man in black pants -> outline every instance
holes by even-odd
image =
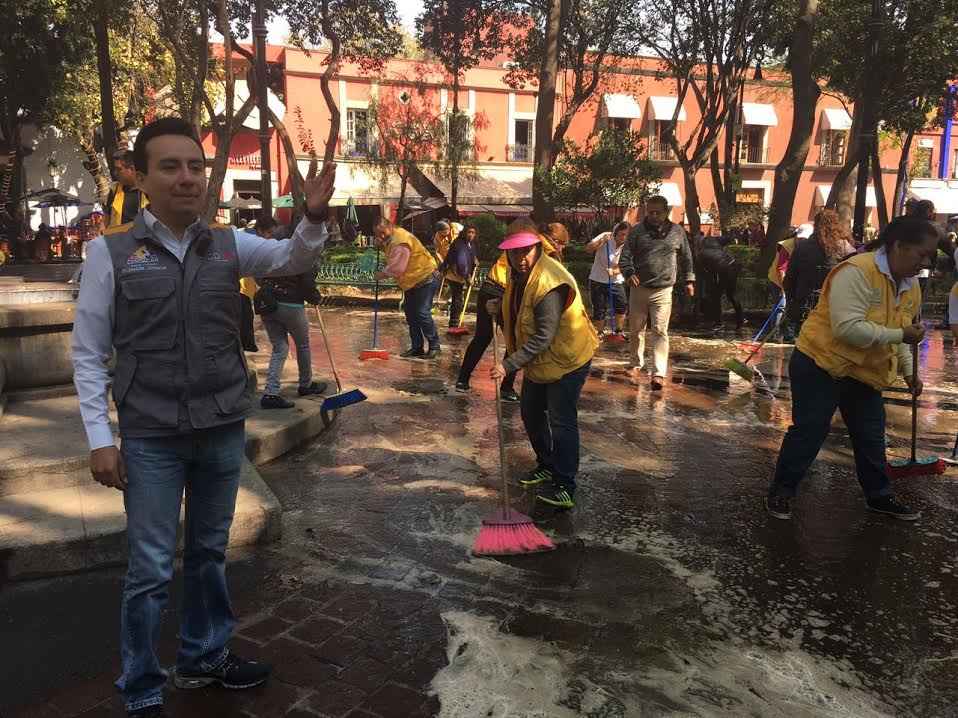
[[[736,298],[737,282],[741,267],[733,255],[727,251],[726,246],[732,239],[711,236],[703,238],[699,255],[699,271],[704,275],[705,289],[705,316],[714,328],[722,328],[722,297],[725,296],[733,306],[736,317],[736,330],[741,329],[744,323],[742,304]]]

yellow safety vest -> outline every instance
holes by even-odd
[[[600,342],[583,303],[574,277],[556,260],[543,254],[538,259],[527,280],[516,319],[516,325],[512,327],[512,316],[511,307],[513,282],[511,272],[505,290],[502,310],[508,349],[510,354],[526,343],[535,332],[534,309],[550,290],[563,285],[570,287],[569,296],[557,333],[548,349],[536,357],[524,367],[524,375],[529,380],[538,383],[552,383],[572,371],[581,367],[592,358]]]
[[[401,228],[395,227],[387,245],[387,254],[394,246],[407,246],[410,252],[410,257],[405,271],[397,280],[399,287],[404,291],[413,288],[424,281],[437,270],[438,266],[434,258],[414,235]]]
[[[784,277],[778,267],[778,253],[777,250],[767,275],[769,281],[782,289],[784,282]],[[794,251],[796,239],[792,238],[780,242],[776,245],[785,251],[790,256]]]
[[[862,271],[871,288],[871,305],[865,316],[867,320],[889,328],[902,328],[911,324],[921,305],[921,292],[917,280],[898,302],[896,285],[877,266],[874,251],[858,255],[837,265],[826,278],[819,301],[804,323],[795,347],[815,361],[816,365],[835,378],[852,377],[878,390],[882,390],[893,384],[898,376],[898,355],[896,345],[880,345],[863,348],[856,347],[839,340],[833,334],[830,317],[830,289],[834,275],[851,265]]]
[[[122,216],[125,197],[125,191],[122,183],[116,183],[116,188],[112,204],[110,208],[109,219],[107,226],[115,226],[122,224]],[[145,193],[140,190],[140,210],[149,206],[149,200]]]

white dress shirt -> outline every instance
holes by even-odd
[[[104,237],[100,236],[87,243],[87,255],[82,267],[82,275],[72,335],[72,356],[74,367],[74,380],[79,400],[81,416],[91,450],[113,445],[114,439],[109,420],[107,389],[109,384],[108,363],[113,355],[113,335],[115,316],[115,291],[113,265]],[[305,219],[300,222],[291,238],[283,240],[264,239],[256,235],[234,229],[240,276],[281,276],[301,273],[310,269],[314,259],[322,250],[327,238],[326,223],[312,223]],[[201,226],[198,222],[188,227],[183,238],[179,239],[148,210],[143,210],[144,219],[154,238],[182,263],[191,243]]]

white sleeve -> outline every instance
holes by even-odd
[[[829,302],[831,327],[835,338],[859,348],[865,348],[873,346],[902,343],[903,329],[893,329],[870,321],[865,318],[871,306],[871,297],[872,289],[861,270],[848,264],[844,269],[836,273],[831,279]]]
[[[114,299],[114,281],[112,261],[104,238],[98,237],[87,244],[87,257],[83,264],[79,295],[77,301],[71,343],[75,385],[79,401],[81,416],[91,450],[114,445],[114,438],[110,424],[107,390],[109,384],[108,365],[113,353]]]
[[[282,240],[265,239],[243,231],[234,230],[237,248],[240,276],[282,276],[299,274],[309,270],[316,256],[321,253],[328,236],[325,222],[315,224],[304,218],[297,226],[291,238]]]

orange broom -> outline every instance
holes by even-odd
[[[495,381],[498,444],[499,450],[499,463],[502,485],[500,510],[482,520],[482,526],[473,546],[473,554],[479,556],[495,556],[518,555],[548,551],[555,549],[555,544],[541,531],[537,528],[531,518],[511,508],[509,496],[509,485],[506,474],[506,464],[501,395],[499,381]],[[494,361],[499,361],[498,343],[495,330],[493,330]]]
[[[457,326],[448,328],[447,334],[455,336],[460,336],[469,334],[470,330],[463,325],[465,315],[471,295],[472,288],[475,282],[478,271],[478,262],[474,268],[472,275],[470,279],[463,305],[459,318],[459,322]]]
[[[917,394],[913,389],[912,394],[912,417],[911,452],[909,460],[894,460],[886,463],[886,473],[892,479],[907,478],[918,476],[942,474],[946,469],[946,463],[939,457],[924,457],[920,459],[916,458],[917,438]],[[917,378],[919,362],[918,353],[919,346],[915,343],[912,347],[913,369],[913,376]]]
[[[361,351],[359,357],[360,361],[372,360],[370,359],[389,360],[389,351],[378,348],[378,324],[379,302],[379,279],[377,278],[375,282],[374,316],[373,325],[373,329],[372,348]],[[380,250],[377,246],[376,271],[379,272]]]

